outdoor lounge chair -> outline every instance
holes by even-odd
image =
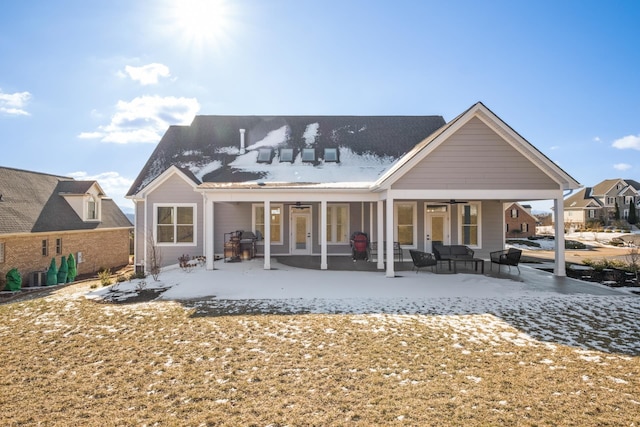
[[[432,271],[435,265],[437,271],[437,261],[433,255],[434,254],[419,251],[415,250],[409,250],[414,265],[412,269],[416,269],[416,275],[420,268],[427,267],[432,267]]]
[[[515,266],[518,270],[519,275],[520,273],[519,267],[518,265],[522,254],[522,250],[513,248],[505,250],[490,252],[491,264],[491,268],[494,263],[498,264],[499,272],[501,265],[507,265],[509,268],[509,272],[511,266]]]

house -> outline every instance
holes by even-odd
[[[351,255],[350,236],[355,232],[365,232],[378,248],[377,267],[394,278],[394,246],[431,252],[433,242],[469,245],[480,256],[488,259],[490,252],[505,247],[504,205],[521,200],[553,200],[557,210],[562,212],[563,192],[581,186],[479,101],[447,124],[441,116],[196,116],[190,126],[170,126],[126,195],[135,203],[135,263],[148,269],[154,265],[176,264],[182,254],[206,255],[206,268],[214,270],[214,260],[226,258],[225,249],[233,232],[242,229],[262,238],[256,243],[256,255],[263,257],[264,269],[270,269],[273,256],[316,255],[321,269],[328,269],[329,256]],[[556,274],[564,275],[564,245],[557,245]],[[563,241],[564,228],[556,226],[557,241]]]
[[[531,213],[531,205],[522,205],[516,202],[509,205],[505,211],[505,234],[506,238],[527,238],[536,235],[536,227],[538,220]]]
[[[564,202],[564,221],[567,228],[588,228],[590,224],[607,225],[616,220],[616,208],[620,219],[625,221],[629,216],[630,206],[634,206],[636,210],[640,208],[640,184],[633,179],[606,179],[593,187],[586,187],[566,198]]]
[[[72,178],[4,167],[0,167],[0,272],[2,279],[11,268],[17,268],[26,284],[41,285],[41,277],[34,273],[45,271],[49,268],[52,258],[56,258],[59,267],[61,257],[73,254],[76,261],[79,275],[96,272],[100,268],[111,268],[129,264],[130,234],[133,226],[113,200],[109,199],[96,181],[77,181]]]

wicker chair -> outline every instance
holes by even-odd
[[[490,253],[491,263],[491,268],[494,263],[498,264],[499,272],[500,272],[500,265],[507,265],[509,268],[509,272],[511,266],[515,266],[518,270],[518,274],[520,274],[519,266],[518,265],[520,261],[522,250],[511,248],[506,250],[496,251]]]
[[[432,267],[436,267],[437,272],[437,261],[433,255],[434,254],[419,251],[415,250],[409,250],[413,263],[413,269],[415,269],[417,274],[420,268],[429,267],[434,268]]]

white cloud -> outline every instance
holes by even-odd
[[[133,80],[138,82],[143,85],[157,84],[160,77],[169,77],[170,73],[169,68],[165,65],[158,63],[152,63],[140,67],[128,66],[130,65],[125,66],[125,73]]]
[[[95,175],[90,175],[85,171],[76,171],[64,175],[72,177],[77,180],[97,181],[100,186],[105,192],[107,197],[112,198],[116,204],[122,208],[124,208],[123,211],[131,211],[132,206],[132,202],[124,197],[133,183],[133,180],[123,177],[117,172],[112,171],[99,173]]]
[[[115,112],[108,125],[98,127],[96,131],[79,133],[78,137],[82,139],[99,139],[103,142],[110,142],[123,144],[132,143],[154,143],[158,141],[170,125],[189,125],[201,107],[196,98],[148,96],[141,96],[129,101],[118,101]]]
[[[600,137],[597,136],[593,138],[593,141],[598,143],[602,142],[601,141]]]
[[[26,111],[25,107],[28,102],[31,98],[31,94],[28,92],[4,93],[0,88],[0,113],[2,114],[14,116],[19,115],[23,115],[27,116],[31,114]]]
[[[554,146],[550,147],[550,150],[556,150],[560,149],[560,146]]]
[[[629,135],[622,138],[618,139],[613,142],[612,146],[619,149],[631,149],[640,150],[640,135]]]
[[[624,171],[630,169],[632,166],[628,164],[624,163],[613,164],[614,169],[621,171]]]

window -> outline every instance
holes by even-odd
[[[395,239],[401,246],[416,247],[417,235],[416,219],[417,215],[417,204],[413,202],[405,203],[395,203],[395,210],[396,234]]]
[[[61,255],[62,253],[62,240],[61,238],[57,238],[56,241],[56,253],[57,255]]]
[[[338,149],[336,148],[325,148],[324,151],[324,161],[327,162],[337,162],[339,161],[338,154]]]
[[[335,244],[340,243],[348,243],[350,234],[349,231],[349,206],[345,204],[336,204],[332,205],[327,205],[327,242]]]
[[[460,205],[460,212],[461,216],[460,221],[460,234],[459,239],[461,244],[474,247],[479,247],[480,237],[480,203],[470,203],[468,204]]]
[[[4,242],[0,242],[0,263],[4,263],[5,261],[5,244]]]
[[[293,162],[294,158],[293,153],[295,151],[291,148],[282,148],[280,151],[280,162]]]
[[[257,162],[262,163],[270,163],[272,158],[272,149],[270,148],[260,148],[258,151]]]
[[[524,232],[528,232],[529,230],[529,225],[526,223],[522,223],[521,226],[521,231]]]
[[[87,205],[87,220],[94,220],[98,219],[97,210],[97,204],[94,198],[92,197],[88,200]]]
[[[42,256],[48,256],[48,242],[45,238],[41,243],[41,250]]]
[[[302,161],[305,162],[314,162],[316,159],[315,149],[313,148],[306,148],[302,149]]]
[[[615,203],[615,197],[607,197],[606,200],[606,205],[614,205]]]
[[[634,200],[633,196],[625,196],[625,204],[628,204],[626,205],[633,203],[633,198]]]
[[[595,211],[594,209],[590,209],[589,211],[588,209],[588,217],[591,218],[595,218],[596,214],[595,216]]]
[[[511,209],[511,218],[518,218],[518,210],[514,208],[515,209]]]
[[[156,242],[159,244],[195,245],[195,205],[156,205]]]
[[[270,205],[270,220],[271,244],[282,244],[283,242],[282,230],[283,214],[282,216],[283,209],[283,205]],[[259,232],[264,236],[265,234],[264,209],[264,204],[253,205],[253,224],[254,231]]]

